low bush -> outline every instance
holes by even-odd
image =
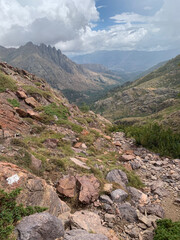
[[[168,219],[164,219],[162,220],[158,220],[157,223],[157,227],[155,231],[155,233],[154,240],[180,240],[180,221],[176,222],[172,222],[172,220]]]
[[[114,126],[109,129],[112,131],[124,131],[126,135],[126,136],[135,138],[137,144],[145,147],[149,149],[162,155],[171,157],[176,158],[180,158],[180,134],[176,133],[173,132],[170,128],[166,129],[160,125],[159,125],[155,123],[154,124],[150,124],[142,126],[128,126],[120,125]]]
[[[6,193],[4,190],[0,189],[0,239],[3,240],[8,240],[12,239],[11,236],[12,233],[17,222],[22,218],[38,212],[42,212],[46,210],[46,208],[37,207],[33,207],[29,206],[25,208],[22,204],[18,205],[16,202],[16,198],[20,193],[21,189],[16,189],[9,193]]]

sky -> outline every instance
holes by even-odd
[[[30,41],[36,44],[44,43],[48,45],[54,46],[67,54],[80,54],[102,50],[144,50],[149,51],[179,48],[180,44],[180,0],[0,0],[0,45],[7,47],[17,47],[25,44]]]

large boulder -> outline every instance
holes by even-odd
[[[9,163],[0,162],[0,188],[5,190],[5,191],[9,192],[12,190],[20,187],[22,190],[20,194],[17,198],[17,203],[21,203],[25,206],[37,206],[46,207],[48,208],[48,212],[55,216],[58,216],[65,212],[71,211],[70,210],[70,209],[66,204],[61,201],[53,187],[47,184],[46,181],[38,177],[19,167],[13,164]]]
[[[100,184],[97,178],[93,175],[85,175],[83,176],[76,176],[77,181],[77,185],[80,190],[79,195],[79,201],[85,204],[89,204],[89,203],[93,202],[98,199],[99,195],[100,188]]]
[[[120,189],[117,189],[112,192],[111,193],[111,197],[114,202],[119,202],[120,203],[124,201],[128,196],[128,195],[124,190]]]
[[[128,179],[126,173],[125,174],[122,170],[116,169],[111,171],[107,174],[106,179],[106,180],[110,182],[114,182],[125,188],[126,188],[126,184],[128,184]]]
[[[57,190],[59,193],[67,197],[75,197],[76,193],[76,178],[73,176],[64,176],[64,178],[61,178],[58,183]]]
[[[137,216],[136,209],[133,207],[128,203],[123,203],[125,204],[120,204],[118,205],[119,215],[122,220],[125,220],[131,223],[136,222],[137,220]]]
[[[73,230],[66,232],[66,233],[64,237],[64,240],[108,240],[108,238],[104,235],[100,234],[96,234],[90,233],[84,230],[78,229],[74,230]]]
[[[23,218],[21,222],[16,226],[16,231],[18,232],[18,236],[17,240],[54,240],[57,238],[63,237],[64,235],[64,228],[62,223],[61,220],[54,216],[46,212],[42,213],[37,213]]]
[[[148,196],[141,191],[133,187],[128,187],[128,191],[131,197],[132,202],[136,205],[140,205],[143,206],[149,202]]]

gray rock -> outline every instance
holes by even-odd
[[[117,189],[112,192],[111,193],[111,197],[114,202],[119,202],[120,203],[124,201],[128,196],[128,195],[124,190],[120,189]]]
[[[64,237],[64,240],[107,240],[109,239],[105,236],[101,234],[96,234],[88,233],[87,231],[79,229],[75,230],[73,230],[66,232],[66,233]]]
[[[107,174],[106,179],[107,180],[110,182],[114,182],[119,184],[120,186],[125,187],[126,187],[126,184],[128,184],[128,179],[126,173],[123,172],[123,171],[116,169],[111,171]]]
[[[37,213],[23,218],[21,222],[16,226],[16,230],[18,233],[18,240],[53,240],[64,236],[64,229],[61,220],[54,216],[46,212],[42,213]]]
[[[157,204],[150,204],[152,205],[148,205],[145,207],[140,207],[139,210],[144,214],[145,212],[150,215],[154,215],[160,217],[160,218],[164,218],[164,214],[165,214],[163,209],[161,205]]]
[[[130,162],[130,163],[133,170],[139,169],[141,166],[140,162],[138,161],[134,161]]]
[[[104,203],[112,205],[113,203],[113,202],[108,195],[101,195],[99,198],[102,203]]]
[[[119,215],[122,218],[120,219],[124,219],[129,222],[132,223],[137,221],[137,216],[136,209],[133,207],[128,203],[126,203],[118,205]]]

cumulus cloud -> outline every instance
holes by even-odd
[[[1,11],[0,16],[0,44],[8,46],[17,46],[25,43],[28,41],[32,41],[35,43],[39,43],[43,42],[51,44],[55,44],[59,41],[69,41],[73,39],[78,37],[82,30],[86,28],[92,21],[98,20],[98,12],[95,6],[95,1],[93,0],[48,0],[38,0],[34,1],[30,0],[0,0],[0,7]]]
[[[160,10],[152,15],[145,16],[134,12],[126,12],[110,17],[112,25],[102,30],[98,30],[99,13],[95,5],[95,0],[12,0],[0,0],[0,45],[9,46],[18,46],[24,44],[29,41],[31,41],[37,44],[44,43],[53,45],[67,53],[86,52],[90,52],[98,50],[113,50],[118,49],[129,50],[133,49],[142,50],[157,50],[179,47],[180,37],[180,19],[179,14],[180,4],[179,0],[165,0]],[[151,7],[150,2],[157,2],[154,0],[148,0],[145,10],[150,10]]]

